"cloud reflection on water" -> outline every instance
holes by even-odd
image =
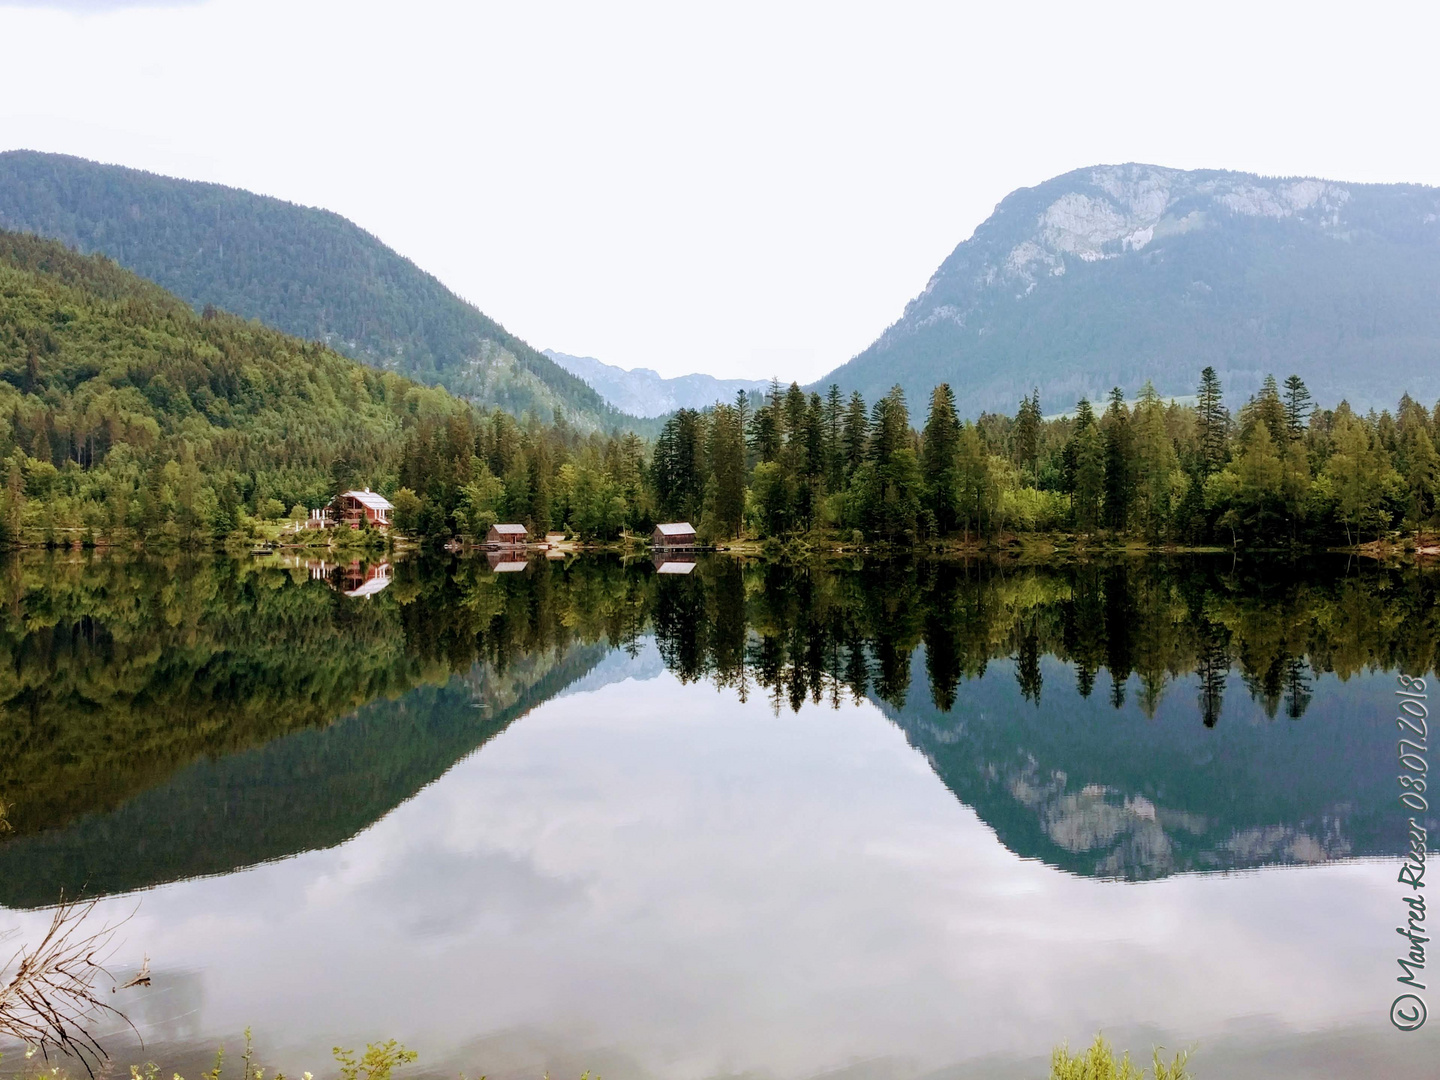
[[[1388,1001],[1393,867],[1381,861],[1124,884],[1083,879],[1011,854],[872,704],[784,712],[647,669],[647,682],[622,681],[552,700],[347,844],[228,876],[174,884],[146,894],[126,936],[131,950],[149,952],[157,971],[196,971],[204,989],[190,1033],[214,1041],[252,1025],[275,1065],[322,1071],[332,1041],[401,1037],[439,1071],[536,1076],[574,1066],[669,1078],[749,1074],[799,1078],[833,1070],[867,1080],[990,1070],[1009,1076],[1060,1040],[1081,1041],[1098,1029],[1175,1046],[1198,1040],[1207,1056],[1244,1043],[1253,1061],[1296,1063],[1310,1033],[1357,1029],[1347,1046],[1357,1070],[1396,1065],[1418,1045],[1368,1041]],[[106,910],[129,910],[135,899],[118,898]]]

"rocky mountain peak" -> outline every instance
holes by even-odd
[[[902,315],[871,347],[827,378],[871,396],[885,391],[899,373],[907,394],[924,397],[936,381],[948,381],[977,408],[1010,410],[1034,384],[1059,408],[1117,385],[1132,393],[1148,378],[1165,394],[1190,392],[1201,366],[1230,372],[1232,389],[1248,394],[1268,370],[1310,378],[1314,388],[1360,403],[1374,388],[1372,363],[1380,340],[1395,337],[1381,357],[1417,395],[1440,395],[1440,374],[1415,373],[1420,359],[1440,355],[1440,324],[1429,288],[1440,285],[1440,191],[1416,185],[1350,184],[1315,178],[1267,177],[1228,171],[1190,171],[1134,163],[1084,168],[1014,192],[948,257]],[[1401,372],[1401,356],[1411,357],[1411,367]]]

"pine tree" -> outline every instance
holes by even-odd
[[[710,480],[706,488],[707,502],[703,523],[708,535],[713,538],[729,539],[737,535],[741,528],[745,497],[745,448],[739,408],[721,405],[712,412],[709,437]]]
[[[900,385],[896,383],[887,395],[878,400],[872,410],[870,425],[871,432],[870,457],[877,465],[884,466],[889,464],[895,454],[908,446],[910,433],[907,407],[903,390]]]
[[[782,401],[777,380],[772,383],[772,393],[768,400],[754,410],[749,423],[748,433],[750,448],[757,461],[763,463],[776,461],[779,456],[783,439]]]
[[[938,531],[943,535],[954,531],[958,523],[955,469],[960,430],[953,393],[947,383],[941,383],[933,392],[928,416],[922,436],[921,467],[922,477]]]
[[[1294,440],[1303,437],[1313,406],[1311,396],[1304,382],[1298,375],[1293,374],[1285,380],[1285,423],[1289,437]]]
[[[1197,414],[1200,462],[1202,474],[1207,476],[1223,467],[1225,462],[1229,423],[1229,416],[1224,406],[1219,378],[1213,367],[1207,366],[1202,372],[1197,405]]]
[[[1440,459],[1428,434],[1422,424],[1411,422],[1405,425],[1401,437],[1400,464],[1408,495],[1407,517],[1412,525],[1419,527],[1434,518],[1437,508],[1437,496],[1440,492]]]
[[[1255,423],[1264,423],[1268,429],[1272,442],[1278,446],[1283,445],[1290,437],[1288,422],[1285,406],[1281,401],[1277,384],[1273,375],[1267,375],[1258,394],[1254,397],[1247,407],[1248,414],[1245,434],[1248,434],[1248,427]]]
[[[1106,525],[1115,530],[1123,531],[1128,527],[1132,488],[1132,435],[1129,415],[1123,391],[1116,386],[1112,391],[1103,423],[1105,476],[1104,483],[1104,513]]]
[[[1013,433],[1014,457],[1017,465],[1029,469],[1033,478],[1036,470],[1039,451],[1039,441],[1042,422],[1038,387],[1033,390],[1033,396],[1027,396],[1022,399],[1016,418]]]
[[[844,425],[845,416],[843,399],[838,384],[832,383],[828,389],[824,414],[824,456],[827,491],[836,492],[843,487],[845,471]]]
[[[848,481],[865,459],[869,442],[869,424],[866,404],[859,391],[854,391],[850,397],[844,421],[843,441],[846,463],[846,477]]]
[[[1063,454],[1064,468],[1063,487],[1071,495],[1072,511],[1076,528],[1085,531],[1093,530],[1099,523],[1105,476],[1105,454],[1104,443],[1090,403],[1083,397],[1077,405],[1074,427]]]

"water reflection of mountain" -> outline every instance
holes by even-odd
[[[410,562],[396,567],[390,588],[356,600],[311,579],[305,567],[227,560],[131,560],[63,554],[12,560],[0,581],[0,904],[48,903],[65,894],[106,892],[235,867],[337,842],[375,820],[520,714],[583,675],[612,645],[634,639],[647,583],[614,562],[593,559],[582,572],[496,575],[480,559],[464,564]]]
[[[926,693],[925,656],[918,652],[912,662],[913,690],[902,707],[876,701],[959,800],[975,809],[1014,853],[1088,876],[1147,879],[1185,871],[1227,870],[1278,864],[1306,864],[1353,856],[1393,854],[1404,847],[1404,820],[1395,810],[1392,724],[1384,711],[1391,686],[1388,678],[1325,679],[1302,720],[1270,719],[1260,705],[1232,709],[1225,725],[1214,729],[1196,721],[1195,694],[1172,693],[1149,718],[1135,705],[1117,710],[1104,700],[1079,695],[1073,669],[1051,658],[1040,665],[1047,690],[1039,702],[1016,704],[1014,663],[995,664],[983,677],[965,683],[949,713],[940,711]],[[1232,675],[1230,691],[1243,690],[1241,679]]]
[[[0,904],[46,904],[64,889],[109,892],[233,868],[343,841],[408,797],[526,710],[558,693],[661,672],[766,696],[776,710],[867,697],[881,705],[961,801],[974,807],[1013,851],[1081,874],[1134,878],[1399,851],[1382,670],[1433,670],[1440,632],[1434,576],[1414,570],[1347,569],[1343,562],[1236,570],[1228,558],[1022,568],[1005,564],[899,560],[794,565],[701,557],[683,576],[606,558],[534,563],[523,573],[496,573],[483,559],[397,563],[389,586],[362,600],[344,596],[300,569],[230,561],[165,563],[65,556],[17,561],[0,580],[0,810]]]
[[[398,699],[377,701],[328,727],[299,731],[253,749],[198,762],[108,813],[91,814],[60,829],[44,831],[0,845],[0,906],[39,907],[79,888],[92,895],[106,895],[239,868],[343,842],[375,822],[525,714],[589,672],[609,649],[601,645],[576,645],[560,656],[541,652],[512,663],[503,676],[483,664],[441,686],[422,686]]]

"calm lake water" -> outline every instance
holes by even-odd
[[[213,561],[137,562],[65,555],[11,562],[0,579],[0,793],[10,829],[0,837],[0,924],[34,936],[61,893],[101,895],[103,915],[126,922],[114,968],[123,977],[149,956],[155,985],[115,995],[146,1039],[143,1052],[113,1031],[111,1051],[197,1073],[221,1041],[234,1054],[248,1025],[265,1064],[330,1075],[329,1048],[395,1037],[422,1053],[414,1073],[561,1079],[589,1068],[616,1079],[1044,1077],[1052,1045],[1086,1043],[1098,1029],[1136,1051],[1196,1044],[1198,1077],[1433,1077],[1440,1020],[1411,1035],[1392,1029],[1406,814],[1396,800],[1394,670],[1432,671],[1440,642],[1439,575],[1322,558],[1302,566],[1193,559],[1054,568],[928,560],[788,566],[711,558],[663,566],[598,559],[491,566],[490,560],[341,567]]]

